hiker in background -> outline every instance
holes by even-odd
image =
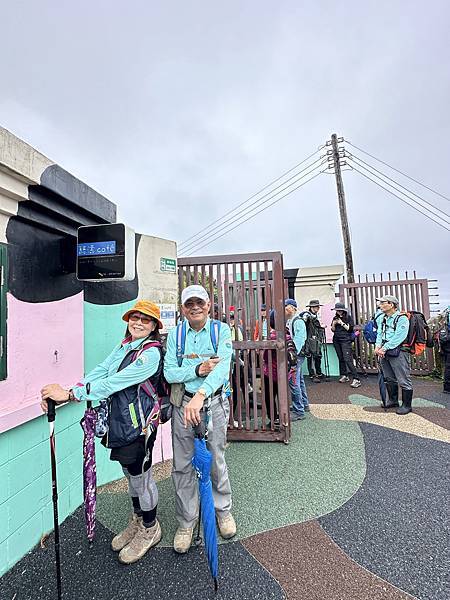
[[[127,527],[113,538],[111,546],[114,551],[119,552],[119,561],[126,564],[134,563],[159,542],[162,536],[160,524],[156,518],[158,498],[158,492],[151,470],[151,455],[156,436],[156,429],[146,443],[142,425],[136,418],[141,407],[147,420],[154,405],[154,399],[147,395],[139,385],[148,380],[155,390],[162,374],[163,358],[159,330],[164,327],[160,319],[160,309],[156,304],[146,301],[137,301],[134,307],[126,312],[122,318],[127,324],[125,338],[106,359],[86,375],[84,379],[68,391],[57,384],[49,384],[42,389],[42,410],[47,411],[47,398],[57,402],[74,401],[98,401],[109,399],[108,431],[101,442],[111,450],[110,460],[119,462],[128,481],[128,492],[132,502],[133,512]]]
[[[411,411],[413,392],[412,380],[410,370],[410,352],[406,349],[402,349],[402,345],[407,338],[409,329],[409,320],[407,315],[399,313],[399,300],[390,294],[377,299],[383,315],[377,334],[375,353],[381,360],[381,366],[391,402],[398,398],[398,386],[402,391],[402,406],[396,410],[397,414],[404,415]],[[380,317],[376,320],[380,324]]]
[[[271,364],[272,374],[274,406],[274,426],[279,428],[279,408],[278,385],[278,375],[277,352],[275,349],[270,350],[266,349],[263,353],[264,397],[268,422],[267,424],[270,428],[272,425],[270,410],[270,374],[269,351],[271,354]],[[288,371],[288,380],[290,385],[295,385],[296,377],[297,353],[295,345],[290,335],[288,327],[287,326],[285,331],[286,347],[286,352]],[[275,311],[272,309],[269,314],[269,340],[277,340],[277,333],[275,327]]]
[[[292,399],[291,416],[291,420],[301,420],[305,419],[305,412],[310,412],[309,404],[304,377],[302,371],[305,356],[304,351],[307,335],[305,322],[297,313],[297,302],[293,299],[285,299],[285,315],[287,320],[286,325],[293,340],[297,351],[297,362],[295,379],[290,384]]]
[[[212,455],[211,477],[216,515],[220,535],[226,540],[236,535],[236,524],[231,513],[232,500],[231,489],[225,457],[225,449],[230,407],[228,396],[230,365],[233,350],[230,329],[226,323],[214,322],[220,326],[215,347],[211,335],[211,321],[208,316],[210,308],[210,299],[206,290],[201,285],[192,285],[185,288],[181,293],[182,310],[186,323],[184,346],[180,364],[177,352],[177,327],[169,331],[164,366],[164,373],[167,381],[172,384],[171,399],[174,405],[172,419],[173,468],[172,475],[175,491],[178,526],[173,545],[176,553],[187,553],[191,545],[193,533],[199,514],[199,503],[197,479],[192,464],[194,452],[194,428],[201,423],[206,408],[211,411],[211,421],[208,427],[208,448]],[[174,387],[180,392],[174,400]]]
[[[262,330],[262,334],[261,339],[264,340],[268,339],[268,328],[267,321],[266,304],[261,304],[261,308]],[[254,342],[259,340],[259,320],[256,320],[256,324],[254,329],[253,338]]]
[[[245,364],[241,357],[241,351],[233,352],[231,360],[231,380],[232,390],[233,412],[233,426],[236,428],[239,424],[237,418],[238,388],[237,379],[236,354],[240,363],[239,373],[240,371],[239,385],[242,392],[242,396],[244,396],[245,383],[244,376],[244,372]],[[240,342],[244,339],[242,327],[236,323],[235,319],[234,306],[230,306],[230,322],[231,338],[233,342],[236,341]]]
[[[306,311],[302,313],[302,317],[306,324],[307,336],[307,340],[306,344],[307,350],[307,359],[308,371],[310,376],[314,382],[320,382],[324,376],[321,367],[322,356],[321,347],[324,336],[325,328],[321,325],[318,314],[321,306],[319,300],[310,300]]]
[[[440,319],[439,330],[437,334],[439,351],[442,354],[444,371],[443,376],[444,380],[443,385],[443,393],[450,394],[450,306],[448,306]]]
[[[348,374],[352,375],[351,387],[357,388],[361,385],[356,368],[354,364],[353,351],[353,340],[354,320],[343,303],[336,303],[334,309],[336,312],[331,324],[331,329],[334,333],[333,338],[333,343],[339,362],[340,377],[339,382],[346,383],[350,381]]]

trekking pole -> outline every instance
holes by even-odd
[[[325,330],[323,330],[322,335],[322,342],[324,359],[325,367],[326,378],[330,379],[329,378],[330,376],[329,361],[328,352],[326,339],[326,335]]]
[[[49,425],[50,435],[51,473],[52,471],[52,495],[53,505],[54,527],[55,548],[56,566],[58,600],[62,599],[61,576],[60,549],[59,534],[58,511],[57,475],[56,466],[55,433],[54,429],[55,425],[55,400],[47,400],[48,407],[47,416]]]

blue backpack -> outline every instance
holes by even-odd
[[[364,327],[363,332],[364,337],[369,344],[375,344],[376,342],[378,330],[379,326],[377,322],[377,317],[374,315],[371,320],[368,321]]]
[[[186,329],[186,320],[181,321],[183,322],[178,323],[176,333],[176,355],[179,368],[182,366],[183,358],[211,358],[211,355],[196,355],[198,354],[185,355]],[[217,353],[221,322],[217,320],[210,320],[210,331],[211,341],[215,354]]]

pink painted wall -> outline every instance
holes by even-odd
[[[331,330],[331,323],[336,311],[331,309],[335,307],[335,302],[330,302],[332,303],[328,303],[321,307],[320,312],[320,321],[322,325],[326,326],[326,340],[328,343],[332,343],[333,333]]]
[[[20,301],[8,293],[8,372],[6,381],[0,381],[0,432],[10,429],[42,414],[39,404],[39,391],[45,383],[57,382],[63,385],[71,385],[83,375],[83,293],[71,297],[50,303],[28,303]],[[56,358],[55,349],[58,354]]]

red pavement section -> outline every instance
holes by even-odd
[[[360,600],[407,600],[413,597],[369,572],[348,557],[328,536],[317,521],[309,522],[267,532],[252,537],[242,542],[248,551],[263,565],[282,586],[289,600],[341,600],[345,599]]]

